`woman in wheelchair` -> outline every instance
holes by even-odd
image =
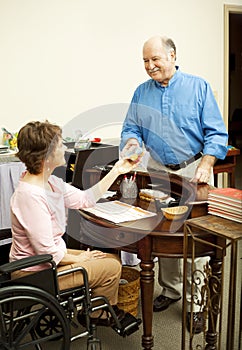
[[[35,121],[27,124],[20,129],[18,136],[18,157],[25,164],[26,168],[11,199],[12,243],[10,254],[10,262],[35,255],[52,254],[58,272],[81,266],[87,270],[89,285],[92,291],[92,296],[104,296],[114,308],[116,315],[121,320],[125,312],[117,308],[118,290],[121,273],[121,263],[118,256],[97,250],[89,251],[67,249],[63,236],[65,232],[66,218],[66,208],[76,209],[94,206],[118,176],[132,170],[137,166],[137,162],[133,162],[129,160],[119,160],[108,174],[102,180],[92,187],[86,190],[81,190],[74,187],[52,174],[53,170],[57,167],[65,164],[65,147],[62,142],[62,132],[59,126],[46,122]],[[63,290],[83,285],[83,275],[78,271],[58,278],[59,288]],[[97,310],[91,316],[92,323],[109,326],[113,320],[105,314],[100,315],[101,310]],[[14,277],[20,277],[46,268],[46,263],[26,268],[13,273]],[[86,322],[81,313],[79,317],[79,323]]]

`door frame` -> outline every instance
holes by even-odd
[[[228,131],[228,121],[229,117],[228,115],[229,103],[228,105],[229,99],[229,14],[231,13],[235,13],[242,14],[242,6],[238,5],[231,5],[225,4],[224,7],[224,105],[224,114],[223,112],[224,117],[224,121]]]

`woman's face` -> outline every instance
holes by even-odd
[[[57,167],[62,166],[66,164],[65,156],[65,152],[67,148],[63,143],[63,141],[61,137],[60,137],[57,144],[55,148],[51,154],[48,158],[48,166],[52,168],[53,170]]]

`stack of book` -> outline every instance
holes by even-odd
[[[242,223],[242,190],[237,189],[233,188],[215,188],[217,189],[210,190],[208,196],[208,213],[228,219],[241,223]]]

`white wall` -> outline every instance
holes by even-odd
[[[0,125],[12,131],[16,131],[29,120],[46,118],[63,126],[69,123],[77,116],[82,116],[78,120],[78,127],[85,132],[93,127],[90,123],[90,115],[85,112],[94,109],[98,112],[99,106],[117,105],[117,114],[113,111],[103,123],[118,122],[122,123],[126,109],[136,86],[148,78],[143,68],[142,55],[142,44],[148,38],[156,34],[164,34],[173,38],[177,46],[178,63],[182,70],[202,76],[208,79],[217,94],[220,107],[223,112],[223,10],[224,0],[154,0],[150,2],[146,0],[93,0],[88,2],[83,0],[0,0],[0,92],[1,96],[0,111]],[[242,0],[226,1],[226,3],[242,5]]]

